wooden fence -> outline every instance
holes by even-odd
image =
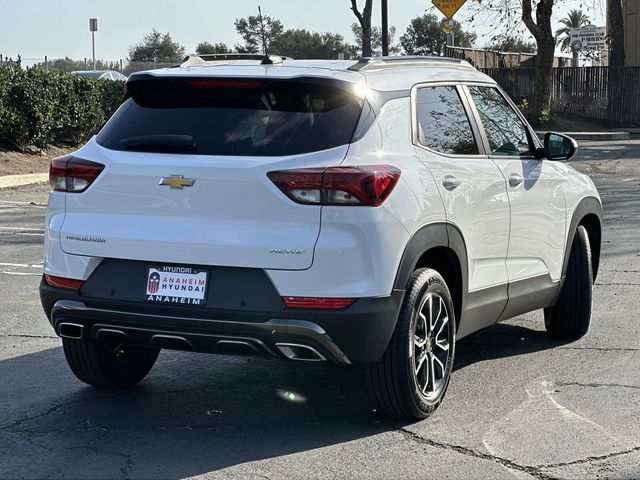
[[[467,61],[477,68],[482,69],[505,68],[534,68],[537,55],[533,53],[509,52],[505,52],[487,49],[482,49],[445,46],[444,56],[452,58],[462,59]],[[560,67],[569,66],[570,59],[563,57],[555,57],[553,67]]]
[[[640,67],[581,67],[577,68],[554,68],[552,74],[551,103],[553,112],[565,115],[608,122],[626,126],[640,125]],[[534,88],[535,70],[518,68],[506,69],[493,68],[481,70],[496,80],[517,104],[523,99],[532,99]]]

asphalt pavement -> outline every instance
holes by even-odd
[[[151,374],[136,389],[125,391],[96,390],[78,382],[66,366],[60,340],[55,336],[42,311],[38,297],[47,186],[42,184],[0,190],[0,478],[9,478],[331,478],[640,478],[640,141],[584,143],[573,166],[592,175],[604,200],[605,222],[601,268],[595,289],[591,332],[578,342],[564,343],[546,338],[541,310],[483,330],[459,342],[452,381],[443,405],[431,418],[420,422],[398,422],[380,418],[361,405],[362,384],[355,369],[263,359],[227,357],[163,351]]]

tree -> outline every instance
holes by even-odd
[[[622,4],[622,0],[608,0],[607,5],[607,16],[609,43],[609,66],[614,67],[621,67],[625,66],[624,24]]]
[[[437,16],[433,14],[427,14],[412,19],[405,34],[400,37],[400,43],[402,47],[407,55],[435,55],[439,56],[443,54],[446,44],[446,35],[443,30],[443,22],[438,20]],[[463,31],[460,23],[456,21],[452,21],[455,45],[465,47],[472,47],[477,37],[475,33]]]
[[[535,39],[537,44],[537,52],[535,72],[535,83],[533,97],[530,104],[531,112],[530,121],[538,127],[543,121],[544,113],[550,111],[551,85],[551,77],[554,59],[556,41],[551,26],[551,22],[554,0],[539,0],[536,6],[536,21],[532,18],[533,0],[522,0],[522,21]]]
[[[360,11],[357,4],[357,0],[351,0],[351,9],[356,17],[360,26],[361,35],[362,55],[364,57],[372,57],[372,34],[371,21],[373,4],[373,0],[365,0],[364,8]]]
[[[563,27],[555,31],[555,35],[558,43],[561,47],[562,52],[571,50],[573,57],[572,66],[576,67],[579,66],[579,51],[570,44],[570,34],[572,29],[578,28],[590,24],[590,18],[580,10],[576,9],[571,9],[567,17],[559,20],[559,23],[563,25]]]
[[[371,27],[371,56],[378,56],[382,54],[382,27]],[[357,51],[361,48],[357,45],[362,45],[363,39],[362,29],[358,23],[353,23],[351,27],[353,33],[356,40],[356,45],[351,47],[352,56],[357,56]],[[388,35],[389,47],[389,55],[396,55],[400,53],[400,45],[395,43],[396,28],[392,26],[389,29]]]
[[[267,47],[271,52],[271,45],[278,36],[282,34],[284,29],[282,23],[278,20],[266,15],[239,18],[235,20],[235,28],[238,33],[244,40],[244,45],[236,45],[236,50],[241,53],[257,53],[261,52],[263,47],[262,36],[262,24],[264,27],[264,34]]]
[[[271,50],[275,53],[296,58],[337,59],[341,53],[345,53],[348,49],[348,45],[345,44],[343,36],[339,34],[311,32],[303,29],[290,29],[285,31],[272,40]]]
[[[213,54],[221,54],[230,53],[231,51],[228,45],[224,43],[214,43],[214,44],[204,41],[206,42],[201,42],[197,45],[196,50],[197,55]]]
[[[480,18],[482,22],[494,30],[506,34],[511,34],[519,28],[519,23],[523,24],[535,40],[537,52],[535,67],[535,84],[534,91],[529,103],[529,119],[533,125],[539,126],[544,118],[548,118],[548,113],[550,109],[552,68],[553,69],[556,40],[551,25],[551,21],[554,4],[560,0],[472,0],[471,10],[475,10],[473,15]]]
[[[489,49],[504,52],[535,53],[536,53],[536,46],[535,42],[528,41],[516,36],[508,35],[501,38],[496,38],[492,44],[487,47]]]
[[[177,42],[174,42],[169,32],[163,34],[153,29],[151,33],[145,35],[141,43],[131,46],[129,50],[128,62],[176,62],[185,57],[185,48]]]

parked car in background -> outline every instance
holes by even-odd
[[[82,77],[86,77],[103,80],[127,81],[127,77],[119,72],[110,70],[87,70],[85,71],[76,71],[70,72],[74,75]]]

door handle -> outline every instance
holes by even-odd
[[[509,182],[510,186],[514,188],[519,186],[520,185],[524,182],[524,178],[521,175],[517,174],[511,174],[509,177]]]
[[[457,177],[451,175],[447,175],[442,178],[442,183],[445,189],[449,191],[452,191],[456,189],[460,186],[461,182],[460,181]]]

